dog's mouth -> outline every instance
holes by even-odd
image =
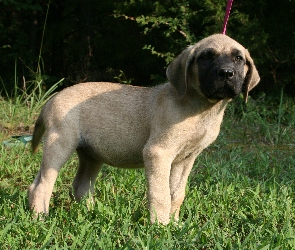
[[[210,100],[222,100],[227,98],[231,99],[234,98],[240,94],[242,90],[242,84],[236,83],[236,81],[232,82],[224,81],[220,81],[218,80],[213,83],[209,84],[206,84],[206,88],[203,88],[202,93]]]
[[[216,89],[212,90],[212,92],[207,93],[207,98],[210,99],[216,99],[221,100],[227,98],[233,98],[237,96],[241,93],[241,89],[239,88],[233,87],[227,84],[224,84],[224,86]]]

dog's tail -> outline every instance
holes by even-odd
[[[32,145],[32,150],[34,154],[37,150],[39,144],[46,129],[45,126],[43,116],[43,112],[41,112],[35,124],[35,126],[33,134]]]

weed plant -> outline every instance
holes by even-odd
[[[1,122],[0,127],[0,132],[5,129],[10,132],[15,130],[21,130],[23,133],[25,129],[29,131],[32,127],[32,123],[35,119],[42,107],[46,102],[54,93],[57,88],[61,83],[64,80],[62,79],[53,84],[48,90],[45,89],[45,85],[43,77],[41,72],[37,72],[37,74],[34,74],[34,79],[26,82],[25,80],[22,88],[18,87],[17,81],[15,82],[14,93],[12,97],[10,96],[8,92],[5,92],[6,98],[0,96],[0,103],[1,107],[0,114],[0,118]],[[3,81],[2,83],[5,89]]]
[[[285,97],[283,91],[278,98],[272,98],[262,95],[255,100],[250,99],[246,106],[239,97],[230,104],[227,110],[218,139],[198,157],[189,179],[185,200],[180,213],[180,222],[172,222],[166,226],[148,224],[148,215],[144,169],[125,170],[104,166],[97,180],[94,197],[95,203],[92,209],[88,210],[85,202],[78,203],[71,201],[68,192],[77,169],[77,155],[73,156],[62,169],[56,182],[50,205],[50,214],[42,221],[33,219],[27,207],[27,188],[32,182],[39,168],[42,154],[42,146],[35,156],[31,154],[29,147],[21,146],[10,147],[0,146],[0,241],[1,249],[295,249],[295,243],[295,173],[294,169],[295,163],[295,132],[294,128],[295,118],[295,110],[294,99]],[[28,117],[29,123],[33,123],[32,107],[23,100],[15,109],[12,117],[10,111],[12,100],[1,100],[1,122],[16,124],[17,117]],[[8,130],[3,132],[2,137],[7,137]]]
[[[47,20],[51,1],[49,0],[48,3],[42,34],[39,54],[37,62],[37,66],[36,70],[31,69],[30,67],[26,66],[31,74],[31,80],[27,81],[23,75],[21,87],[20,86],[20,81],[17,74],[17,60],[15,60],[14,75],[14,83],[13,94],[9,93],[5,87],[5,85],[0,76],[0,83],[3,87],[4,93],[0,93],[0,103],[1,107],[0,112],[0,139],[4,136],[3,131],[10,133],[30,131],[32,124],[41,108],[54,93],[64,79],[62,79],[53,84],[48,89],[46,86],[45,80],[48,76],[44,75],[44,63],[42,59],[42,51]],[[4,95],[7,98],[3,98]]]

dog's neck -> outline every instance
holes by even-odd
[[[183,103],[191,103],[189,104],[193,106],[191,107],[197,107],[198,111],[200,111],[200,107],[202,111],[208,110],[213,110],[211,111],[217,114],[217,113],[224,112],[225,109],[227,105],[232,99],[228,98],[220,100],[210,100],[198,91],[194,89],[190,89],[187,94],[186,94],[182,100]]]
[[[222,112],[222,116],[223,115],[226,108],[228,104],[231,100],[232,99],[222,99],[224,100],[220,100],[217,102],[213,103],[213,105],[211,111],[211,112],[213,116],[220,115]]]

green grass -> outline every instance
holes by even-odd
[[[99,176],[95,187],[95,204],[92,210],[88,210],[85,202],[77,203],[71,201],[68,194],[76,169],[77,159],[75,154],[62,169],[56,183],[50,206],[50,215],[43,221],[33,220],[27,206],[27,188],[33,180],[38,170],[42,154],[42,147],[35,156],[30,153],[30,148],[21,146],[9,147],[0,146],[0,249],[295,249],[295,153],[295,109],[294,100],[286,97],[275,99],[262,96],[255,101],[250,99],[246,106],[238,99],[228,107],[218,140],[198,157],[189,179],[185,200],[181,210],[179,224],[173,223],[166,226],[148,224],[148,216],[144,170],[124,170],[105,166]],[[1,99],[0,106],[4,113],[0,113],[2,128],[0,139],[6,139],[13,133],[28,133],[15,128],[24,119],[22,126],[32,126],[35,116],[28,116],[29,106],[12,107],[9,101]],[[12,122],[10,118],[9,107],[15,109]]]

